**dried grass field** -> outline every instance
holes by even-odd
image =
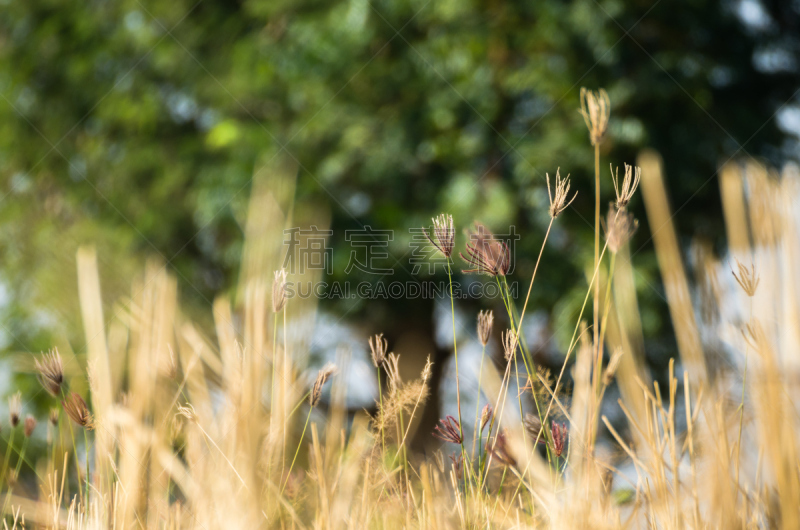
[[[728,236],[728,253],[722,260],[701,245],[691,250],[691,268],[676,234],[660,156],[649,150],[608,176],[600,149],[607,128],[610,102],[604,92],[583,91],[581,100],[595,162],[595,189],[577,190],[595,200],[595,242],[584,283],[585,297],[557,372],[538,369],[528,348],[523,327],[538,269],[559,266],[538,258],[535,271],[516,299],[508,291],[509,249],[476,220],[437,216],[428,231],[430,242],[453,270],[465,270],[499,286],[505,311],[475,313],[473,333],[484,349],[477,388],[463,384],[458,375],[460,345],[452,316],[456,398],[432,434],[430,452],[413,451],[409,443],[430,394],[431,362],[414,379],[401,376],[405,356],[374,329],[368,343],[379,394],[371,411],[346,409],[346,362],[311,368],[308,359],[318,301],[287,296],[287,282],[318,281],[319,270],[290,275],[281,269],[282,230],[292,222],[294,177],[290,171],[259,175],[252,188],[238,288],[213,302],[213,327],[192,321],[183,310],[177,281],[155,260],[131,281],[130,295],[104,308],[97,252],[85,246],[77,254],[77,283],[87,351],[77,353],[62,347],[33,357],[21,370],[37,374],[54,407],[49,418],[26,417],[21,396],[11,397],[9,421],[3,420],[2,497],[6,528],[126,529],[365,528],[660,528],[800,528],[799,392],[800,376],[800,299],[796,279],[800,266],[800,175],[793,165],[777,171],[749,160],[731,161],[721,168],[719,183]],[[680,357],[669,361],[668,385],[654,383],[647,368],[629,239],[638,225],[626,206],[633,201],[644,201]],[[569,214],[576,189],[557,171],[548,177],[550,227]],[[34,431],[47,432],[47,451],[34,459],[26,449]],[[624,430],[609,420],[604,406],[611,388],[620,396],[610,404],[623,412]],[[464,393],[484,395],[489,406],[461,406]],[[600,199],[601,188],[617,198],[606,214]],[[490,342],[503,353],[495,359],[485,354]],[[523,401],[533,404],[534,413],[523,414]]]

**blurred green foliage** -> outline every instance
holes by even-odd
[[[189,305],[204,311],[215,293],[234,284],[242,242],[241,226],[254,167],[274,163],[284,147],[299,163],[298,201],[327,201],[333,210],[334,277],[343,279],[348,252],[343,231],[367,226],[397,231],[390,252],[400,264],[393,279],[408,279],[408,228],[422,226],[442,210],[453,214],[459,229],[478,219],[499,230],[513,223],[524,237],[517,248],[517,271],[523,284],[527,281],[547,223],[544,173],[571,173],[580,197],[558,221],[535,294],[536,307],[570,304],[585,288],[584,269],[591,256],[592,154],[578,102],[579,87],[606,87],[613,103],[609,140],[604,146],[602,164],[633,162],[637,150],[648,145],[662,151],[681,233],[720,239],[722,228],[714,176],[718,163],[733,155],[765,156],[775,163],[796,154],[796,143],[774,125],[774,114],[797,90],[798,2],[683,0],[546,0],[242,0],[104,1],[28,0],[1,2],[0,19],[0,245],[3,260],[5,348],[16,350],[46,349],[52,328],[81,344],[74,257],[78,243],[97,243],[109,303],[125,291],[143,256],[160,254],[176,272]],[[643,308],[649,333],[665,333],[658,273],[647,246],[650,231],[645,222],[634,240]],[[427,302],[406,300],[395,307],[380,301],[346,306],[351,315],[403,324]],[[604,199],[612,197],[610,177],[603,170]],[[645,221],[638,197],[632,209]]]

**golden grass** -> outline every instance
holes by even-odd
[[[8,528],[600,528],[800,528],[800,466],[798,458],[798,298],[793,272],[800,270],[800,243],[788,196],[797,199],[796,172],[789,167],[780,180],[753,162],[725,165],[721,185],[726,222],[736,227],[732,255],[762,279],[750,297],[731,279],[728,289],[718,287],[726,268],[706,252],[702,265],[716,288],[699,290],[714,298],[717,339],[726,342],[738,360],[731,366],[710,361],[693,305],[657,153],[643,152],[641,186],[682,361],[670,363],[666,388],[649,380],[643,363],[644,349],[630,249],[625,244],[607,261],[600,252],[587,292],[607,292],[597,300],[599,332],[576,321],[572,392],[566,395],[562,377],[537,376],[531,383],[545,428],[532,438],[520,419],[502,412],[507,399],[519,398],[509,388],[515,344],[507,366],[481,365],[481,389],[493,403],[487,459],[466,448],[460,456],[414,454],[408,447],[412,423],[426,404],[431,365],[414,381],[400,381],[401,352],[389,353],[380,337],[374,341],[383,351],[375,363],[387,378],[375,418],[358,412],[349,424],[344,405],[345,384],[327,372],[320,373],[313,390],[308,375],[308,333],[287,333],[287,321],[300,327],[315,315],[314,300],[291,299],[272,308],[273,271],[279,269],[283,227],[293,220],[326,226],[318,211],[293,211],[293,170],[257,176],[247,222],[245,256],[235,302],[223,296],[213,302],[213,330],[191,321],[181,311],[177,283],[162,264],[150,263],[132,285],[131,296],[104,312],[96,256],[90,247],[78,251],[78,287],[87,345],[86,367],[94,431],[87,433],[62,415],[47,459],[34,463],[39,492],[22,495],[5,479],[4,511]],[[619,386],[627,433],[604,416],[600,404],[612,379]],[[570,440],[560,455],[561,428],[550,427],[554,417],[567,426]],[[317,406],[320,387],[334,385],[328,408]],[[599,364],[596,351],[606,349],[613,366]],[[616,445],[599,442],[599,429],[606,428]],[[731,304],[746,311],[735,318],[726,313]],[[84,444],[90,448],[88,485]],[[605,348],[591,344],[594,334]]]

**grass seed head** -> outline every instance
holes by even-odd
[[[552,420],[551,427],[551,433],[553,441],[553,450],[556,456],[558,457],[562,455],[567,445],[568,439],[568,429],[565,423],[558,424],[558,423]]]
[[[63,408],[65,412],[76,424],[85,428],[91,431],[94,427],[92,416],[86,403],[80,395],[72,391],[67,398],[61,402]]]
[[[493,326],[493,311],[480,311],[478,315],[477,328],[478,337],[482,345],[485,347],[488,343],[490,339]]]
[[[599,145],[603,140],[608,127],[610,112],[610,100],[605,90],[601,88],[596,93],[585,88],[581,88],[580,95],[581,109],[580,111],[584,119],[589,132],[592,145]]]
[[[425,234],[428,239],[446,258],[450,258],[453,252],[455,237],[454,225],[452,216],[447,214],[442,213],[438,217],[432,218],[433,226],[433,237],[429,236],[426,230]]]
[[[197,415],[194,408],[191,404],[187,403],[186,405],[177,404],[177,411],[176,416],[181,416],[185,418],[192,423],[197,423]]]
[[[731,271],[737,282],[749,297],[753,297],[757,289],[760,279],[755,270],[754,264],[751,263],[750,270],[737,259],[736,261],[738,269],[738,274],[732,270]]]
[[[369,348],[370,346],[372,360],[375,367],[381,367],[386,360],[386,353],[388,349],[388,341],[383,338],[383,334],[377,334],[369,338]]]
[[[57,426],[59,418],[59,410],[56,408],[51,408],[49,414],[49,420],[50,424],[54,427]]]
[[[615,174],[612,166],[610,165],[611,174],[615,190],[616,198],[616,207],[620,210],[624,210],[630,201],[638,187],[641,177],[641,168],[637,166],[631,166],[625,162],[625,172],[621,186],[619,183],[618,176],[618,167]]]
[[[456,418],[448,414],[445,419],[439,419],[441,425],[437,425],[433,432],[433,436],[445,442],[456,444],[460,444],[463,442],[463,438],[460,424]]]
[[[493,408],[487,403],[482,410],[480,420],[481,432],[491,420],[493,415]]]
[[[330,378],[330,377],[336,373],[337,368],[333,363],[328,363],[319,371],[310,395],[309,400],[311,407],[314,407],[319,401],[321,397],[322,389],[325,384]]]
[[[12,428],[16,427],[20,423],[21,405],[21,392],[17,392],[9,398],[9,420]]]
[[[61,358],[56,348],[47,353],[41,359],[35,359],[34,364],[37,374],[38,379],[46,391],[56,398],[61,394],[61,387],[64,381],[63,367]]]
[[[472,268],[461,271],[465,273],[481,273],[493,276],[504,276],[509,272],[511,263],[510,258],[510,250],[504,242],[495,238],[493,234],[483,225],[476,222],[474,232],[470,233],[466,247],[467,257],[460,253],[461,258]]]
[[[37,420],[32,416],[28,415],[24,422],[24,431],[25,437],[30,438],[37,424]]]
[[[570,186],[569,175],[562,180],[560,176],[560,168],[558,168],[556,173],[555,184],[555,191],[551,193],[551,188],[549,178],[549,174],[546,174],[548,192],[550,205],[549,212],[552,219],[554,219],[568,207],[574,200],[577,196],[577,190],[570,200],[568,196]]]
[[[514,357],[518,344],[518,338],[515,331],[509,328],[503,335],[502,340],[504,348],[504,356],[506,361],[509,362]]]
[[[423,384],[427,384],[431,376],[432,372],[432,368],[433,364],[430,359],[430,355],[429,354],[426,360],[426,363],[421,374],[421,380]]]
[[[384,367],[388,377],[390,385],[390,394],[394,394],[399,389],[402,384],[402,380],[399,371],[399,355],[397,355],[392,352],[387,355]]]

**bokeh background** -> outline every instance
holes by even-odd
[[[333,269],[327,280],[385,282],[381,276],[345,271],[351,249],[344,231],[365,227],[396,231],[385,265],[394,269],[391,281],[410,280],[408,228],[428,226],[430,217],[444,211],[453,214],[459,231],[478,219],[499,232],[513,224],[522,237],[516,248],[516,277],[525,288],[548,222],[545,173],[570,173],[579,196],[557,224],[546,249],[530,306],[543,330],[557,330],[572,321],[586,291],[586,269],[593,253],[593,155],[579,107],[580,87],[606,87],[612,103],[609,134],[602,151],[604,202],[614,196],[606,164],[633,163],[638,150],[649,146],[662,153],[677,226],[688,257],[692,240],[705,240],[718,253],[726,252],[716,171],[727,160],[755,156],[777,167],[800,157],[800,3],[796,0],[576,0],[572,1],[384,0],[101,1],[7,0],[0,7],[0,343],[4,364],[2,389],[36,387],[34,376],[9,369],[12,361],[60,342],[84,351],[75,272],[75,252],[80,244],[96,244],[108,306],[130,291],[130,283],[148,257],[160,259],[178,279],[184,310],[211,330],[211,303],[217,294],[235,289],[240,262],[244,224],[254,171],[290,161],[297,165],[296,204],[325,213],[332,229]],[[407,358],[431,353],[437,362],[450,354],[442,341],[436,341],[435,300],[322,300],[319,312],[355,331],[355,341],[381,330]],[[648,359],[655,373],[676,350],[642,204],[637,198],[631,208],[643,224],[631,244]],[[469,318],[492,303],[467,301],[459,304]],[[558,350],[558,336],[541,347]]]

